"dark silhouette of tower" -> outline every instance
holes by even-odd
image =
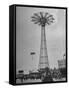
[[[38,67],[39,71],[41,69],[49,68],[48,56],[47,49],[46,39],[45,30],[45,26],[50,25],[52,22],[53,24],[54,19],[52,14],[51,16],[47,11],[44,16],[43,12],[39,12],[41,13],[36,14],[38,13],[34,13],[34,15],[32,17],[32,21],[36,24],[40,25],[41,27],[41,41],[40,52],[39,63]]]

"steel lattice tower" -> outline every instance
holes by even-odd
[[[36,14],[38,13],[34,13],[34,16],[32,16],[32,21],[36,24],[40,25],[41,27],[41,40],[40,53],[39,62],[38,69],[40,70],[41,69],[45,69],[47,66],[49,68],[48,56],[47,49],[46,39],[45,30],[45,26],[47,25],[51,25],[49,24],[53,23],[54,19],[52,14],[51,16],[47,11],[44,16],[43,13],[44,12],[39,12],[41,13]]]
[[[45,30],[45,26],[42,26],[41,29],[41,42],[40,51],[39,64],[38,68],[41,69],[48,67],[49,67],[48,56],[47,50],[46,39]]]

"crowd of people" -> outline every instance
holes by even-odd
[[[64,77],[66,78],[66,69],[65,68],[61,69],[55,69],[57,68],[52,69],[46,68],[45,69],[41,69],[37,71],[39,72],[29,72],[29,74],[24,74],[24,71],[23,70],[19,70],[18,75],[17,73],[16,79],[20,79],[22,83],[24,80],[32,79],[30,80],[34,79],[33,80],[39,79],[43,82],[53,82],[53,78],[58,79],[60,79]]]

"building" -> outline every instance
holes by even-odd
[[[64,53],[63,58],[62,60],[58,60],[58,68],[66,68],[66,57]]]
[[[58,68],[66,68],[66,60],[58,60]]]
[[[60,71],[61,75],[62,78],[66,78],[67,74],[66,65],[66,57],[64,53],[63,58],[62,60],[58,60],[58,67]]]

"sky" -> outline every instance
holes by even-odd
[[[40,51],[41,35],[41,27],[36,24],[34,24],[31,20],[31,15],[32,17],[34,13],[36,13],[43,12],[43,13],[47,12],[53,15],[55,19],[54,23],[50,25],[45,27],[46,40],[47,42],[45,43],[47,43],[48,59],[50,67],[50,68],[54,68],[54,67],[58,68],[58,64],[57,61],[63,59],[63,55],[65,52],[65,39],[66,35],[65,37],[66,30],[65,23],[66,19],[65,21],[66,16],[65,18],[66,15],[64,14],[66,14],[64,9],[60,9],[46,8],[39,8],[23,7],[16,7],[16,69],[18,70],[22,69],[27,72],[27,71],[32,70],[36,70],[38,69],[39,59]],[[30,54],[31,52],[35,52],[35,56],[34,54],[33,59],[32,61],[32,56]]]

